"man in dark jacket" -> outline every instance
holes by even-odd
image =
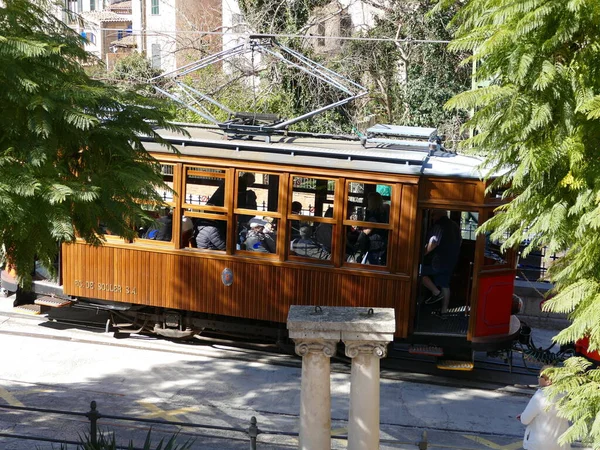
[[[226,246],[226,241],[222,232],[221,224],[211,220],[201,219],[196,226],[196,248],[216,250],[225,250]]]

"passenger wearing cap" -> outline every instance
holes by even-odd
[[[247,234],[245,243],[246,247],[246,250],[264,253],[276,253],[276,241],[274,234],[271,230],[271,224],[262,218],[257,216],[250,219],[249,224],[250,229]]]

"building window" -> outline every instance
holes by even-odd
[[[90,0],[90,11],[94,11],[96,8],[96,1],[94,0]]]
[[[324,36],[326,31],[324,22],[320,22],[317,26],[317,34],[320,36]],[[325,46],[325,41],[324,37],[319,37],[317,40],[317,45],[320,46]]]
[[[343,37],[347,37],[351,36],[352,32],[352,21],[351,17],[347,14],[344,14],[340,19],[339,28],[340,26],[339,35]]]
[[[67,17],[67,22],[70,26],[77,23],[77,16],[78,10],[77,5],[77,1],[73,1],[69,0],[67,3],[67,9],[66,13]]]
[[[158,15],[159,13],[159,0],[151,0],[151,14],[154,15]]]
[[[161,48],[159,44],[152,44],[151,49],[152,67],[158,69],[162,68],[161,67]]]
[[[86,36],[88,42],[95,45],[96,43],[96,37],[94,33],[90,33],[88,32]]]

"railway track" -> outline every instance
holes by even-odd
[[[250,342],[246,338],[209,333],[198,335],[194,340],[176,341],[160,337],[144,335],[130,335],[118,332],[106,334],[107,318],[101,314],[93,315],[93,320],[72,314],[60,318],[41,316],[31,316],[8,311],[0,312],[5,317],[39,323],[46,331],[40,332],[16,331],[0,328],[0,335],[8,335],[67,341],[100,345],[118,346],[189,355],[198,355],[292,367],[301,367],[301,359],[294,354],[294,349],[292,343],[278,344],[258,341]],[[390,349],[388,357],[381,361],[381,378],[462,388],[471,388],[497,391],[515,395],[530,395],[537,381],[536,374],[530,371],[524,365],[513,364],[511,374],[508,364],[478,354],[475,361],[475,368],[472,372],[454,371],[443,371],[436,368],[434,357],[409,355],[406,346],[395,343]],[[344,356],[343,351],[339,351],[332,359],[332,371],[344,373],[350,371],[350,359]],[[72,333],[64,334],[60,331],[72,328],[83,333]]]

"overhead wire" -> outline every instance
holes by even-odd
[[[100,27],[81,27],[81,31],[88,29],[91,31],[109,31],[125,33],[129,36],[138,36],[142,35],[149,36],[174,36],[181,34],[227,36],[235,39],[254,38],[287,38],[316,39],[335,40],[352,41],[375,42],[409,43],[418,44],[450,44],[450,40],[423,39],[403,38],[356,37],[348,36],[330,36],[310,34],[269,33],[251,33],[247,32],[243,33],[236,32],[222,31],[186,30],[162,30],[120,29]]]

